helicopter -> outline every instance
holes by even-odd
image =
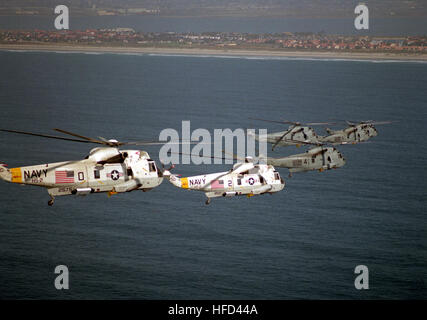
[[[281,191],[285,186],[285,181],[281,178],[279,174],[272,165],[258,164],[253,164],[253,158],[248,156],[244,162],[238,162],[234,164],[232,169],[228,171],[180,178],[177,175],[171,174],[169,170],[164,170],[163,175],[170,183],[179,188],[205,192],[207,199],[205,203],[206,205],[210,204],[212,198],[219,197],[230,197],[246,195],[248,198],[253,196],[267,193],[272,194]]]
[[[315,126],[316,125],[336,125],[338,122],[330,122],[304,123],[284,120],[282,121],[268,120],[256,118],[250,118],[250,119],[283,124],[291,124],[287,131],[277,132],[263,136],[255,135],[255,139],[259,141],[265,141],[268,143],[273,144],[272,148],[273,152],[276,146],[289,146],[293,145],[300,147],[304,142],[319,143],[326,143],[334,145],[347,144],[354,144],[362,142],[365,142],[371,138],[377,136],[378,132],[374,125],[386,124],[393,123],[390,121],[376,121],[370,120],[357,122],[359,123],[343,120],[350,126],[341,130],[333,130],[329,128],[324,128],[328,134],[325,136],[317,135],[313,129],[309,125]]]
[[[8,182],[42,187],[46,188],[51,199],[47,202],[49,206],[53,205],[56,196],[75,195],[86,195],[94,193],[108,193],[108,196],[136,190],[148,191],[160,185],[163,180],[163,172],[159,169],[146,151],[138,150],[118,150],[121,145],[149,145],[164,144],[164,142],[120,142],[114,139],[108,140],[104,138],[94,139],[60,129],[54,129],[55,131],[75,137],[73,138],[13,130],[0,129],[0,131],[36,136],[53,139],[85,143],[98,144],[103,146],[92,149],[86,157],[81,160],[60,162],[13,168],[8,169],[6,164],[0,164],[0,178]]]
[[[377,136],[378,132],[374,125],[389,124],[393,122],[389,121],[377,121],[371,120],[355,122],[344,120],[347,123],[348,127],[344,129],[340,130],[333,130],[329,128],[325,128],[328,134],[327,136],[322,136],[318,138],[322,142],[333,144],[354,144],[362,142],[365,142],[371,138]]]
[[[345,165],[346,161],[340,151],[333,147],[326,147],[320,146],[309,149],[305,153],[293,155],[285,157],[277,158],[268,157],[266,162],[276,167],[287,168],[289,169],[289,177],[291,177],[293,172],[304,172],[317,170],[320,172],[327,170],[339,168]]]
[[[331,125],[336,123],[326,122],[319,122],[307,123],[295,122],[286,120],[280,121],[270,120],[255,118],[250,118],[248,119],[256,120],[273,123],[286,124],[290,124],[289,128],[285,131],[278,132],[272,133],[262,136],[258,135],[254,135],[254,139],[260,141],[265,141],[273,145],[272,148],[273,152],[277,146],[295,146],[299,147],[305,142],[309,142],[316,143],[320,142],[320,137],[316,133],[310,126],[327,125]]]

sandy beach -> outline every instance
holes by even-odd
[[[263,50],[222,49],[181,48],[119,47],[70,45],[32,44],[0,44],[0,50],[46,51],[67,52],[88,52],[111,53],[125,53],[148,54],[192,55],[235,56],[262,57],[281,57],[296,58],[331,59],[366,60],[391,60],[414,61],[427,61],[427,54],[388,53],[367,53],[363,52],[359,53],[353,52],[321,52],[285,51]]]

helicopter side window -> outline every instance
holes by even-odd
[[[241,180],[239,177],[237,180],[237,184],[240,185],[242,184]]]
[[[96,179],[100,179],[100,171],[98,170],[94,170],[94,178]]]
[[[156,172],[156,167],[154,163],[155,162],[149,162],[149,171],[152,172]]]
[[[280,176],[278,172],[274,172],[274,176],[275,180],[280,180]]]
[[[128,168],[127,171],[127,176],[133,176],[133,172],[132,168]]]
[[[84,179],[84,173],[82,172],[78,172],[78,179],[79,181],[83,181]]]
[[[331,162],[331,157],[329,155],[327,159],[328,159],[328,162]]]
[[[313,156],[312,161],[312,163],[315,163],[315,158]]]

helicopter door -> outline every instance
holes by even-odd
[[[88,186],[88,182],[89,180],[87,166],[80,166],[82,167],[78,167],[74,170],[75,172],[76,180],[78,183],[79,187],[86,187]]]
[[[236,177],[238,178],[234,178],[234,185],[232,185],[236,188],[238,188],[242,187],[242,178],[240,177]]]

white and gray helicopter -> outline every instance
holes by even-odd
[[[159,169],[146,151],[138,150],[119,150],[119,146],[130,145],[153,145],[164,144],[164,142],[120,142],[114,139],[108,140],[104,138],[94,139],[60,129],[53,130],[75,137],[73,138],[13,130],[0,129],[0,131],[16,133],[61,140],[103,145],[91,150],[85,158],[81,160],[50,163],[8,169],[6,164],[0,164],[0,178],[8,182],[42,187],[46,188],[51,198],[48,203],[49,206],[53,205],[56,196],[73,195],[87,195],[93,193],[106,193],[110,196],[116,194],[137,190],[148,191],[160,185],[163,180],[162,170]]]
[[[210,203],[212,198],[219,197],[230,197],[246,195],[248,197],[264,194],[272,194],[281,191],[285,186],[285,181],[281,178],[279,173],[275,170],[274,166],[265,164],[254,164],[252,157],[246,157],[244,161],[235,163],[232,169],[228,171],[180,178],[177,175],[171,174],[169,170],[163,171],[163,176],[169,180],[175,186],[184,189],[204,192],[207,198],[206,205]]]

